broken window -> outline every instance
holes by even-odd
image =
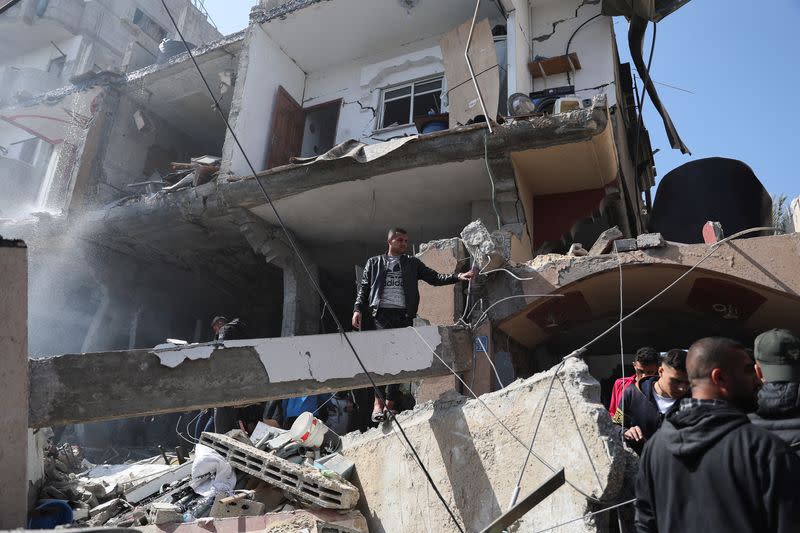
[[[135,24],[146,34],[159,43],[165,38],[167,34],[166,30],[159,25],[151,18],[141,10],[137,8],[134,13],[133,22]]]
[[[441,99],[443,76],[432,79],[428,79],[388,88],[383,90],[382,97],[381,116],[378,129],[412,124],[415,118],[431,114],[438,114],[441,110]]]

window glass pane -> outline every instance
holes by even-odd
[[[441,98],[441,92],[437,92],[416,96],[414,99],[414,118],[431,114],[437,114],[440,112]]]
[[[382,127],[388,127],[394,125],[401,125],[409,123],[411,100],[410,98],[405,98],[384,103]]]
[[[403,96],[411,95],[411,87],[407,86],[402,88],[386,91],[384,95],[384,99],[387,100]]]
[[[440,90],[442,86],[442,79],[432,81],[423,83],[415,85],[415,93],[429,92],[435,90]]]

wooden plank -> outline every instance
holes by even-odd
[[[531,62],[528,64],[530,72],[534,78],[538,78],[543,77],[542,69],[547,76],[568,72],[572,69],[566,55],[562,55],[554,57]],[[580,62],[576,53],[572,51],[569,55],[575,70],[581,70]]]
[[[241,405],[275,399],[368,387],[369,381],[339,334],[329,334],[225,342],[222,346],[206,344],[165,351],[139,350],[67,355],[30,360],[30,427],[41,427],[193,410],[207,407]],[[432,354],[429,347],[409,328],[347,334],[377,385],[406,382],[426,377],[449,375],[450,371]],[[470,368],[472,342],[469,332],[460,328],[428,326],[417,329],[448,365],[461,372]]]
[[[471,80],[464,53],[471,23],[471,18],[458,27],[443,36],[439,42],[442,52],[446,78],[449,91]],[[470,57],[475,74],[477,75],[490,69],[498,64],[497,56],[493,37],[488,19],[484,19],[476,23],[473,33],[472,41],[470,45]]]

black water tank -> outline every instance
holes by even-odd
[[[720,221],[726,237],[749,228],[772,225],[772,204],[770,196],[748,165],[738,160],[715,157],[692,161],[670,171],[659,184],[648,225],[650,232],[659,232],[669,241],[685,243],[703,243],[702,228],[707,221]]]
[[[159,53],[157,59],[157,64],[163,64],[169,61],[169,59],[179,54],[186,52],[186,44],[185,46],[181,40],[163,39],[159,46]],[[195,45],[187,42],[188,47],[191,49],[195,48]]]

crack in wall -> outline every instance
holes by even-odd
[[[595,5],[599,4],[602,0],[584,0],[575,8],[575,15],[572,17],[564,19],[560,19],[552,23],[552,31],[548,34],[538,36],[533,38],[533,41],[542,42],[547,40],[555,34],[558,25],[564,22],[578,18],[578,13],[581,7],[588,5]]]
[[[375,107],[363,105],[360,100],[356,100],[351,102],[344,101],[342,105],[351,105],[356,104],[360,107],[362,111],[364,111],[368,110],[372,112],[373,116],[373,118],[377,116],[377,111]]]

